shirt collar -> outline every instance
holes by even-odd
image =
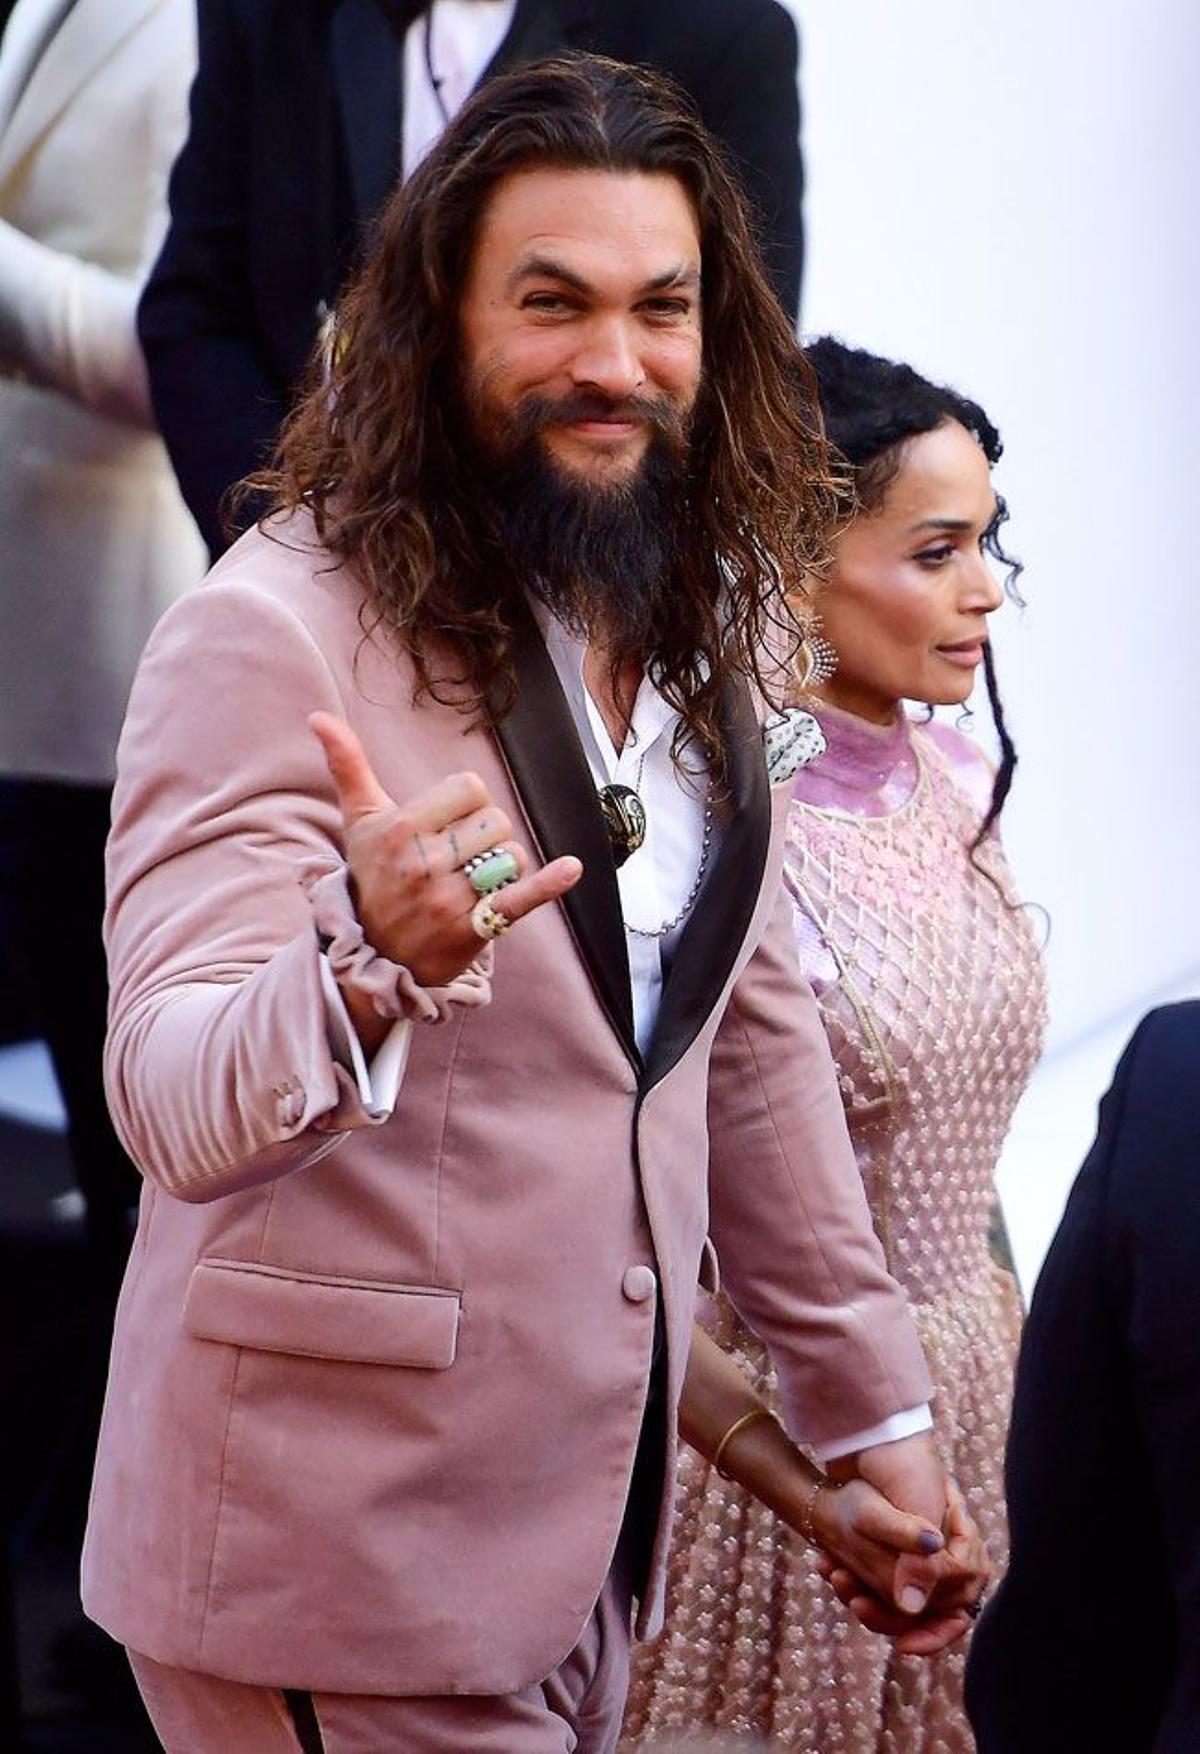
[[[634,704],[631,725],[632,735],[622,752],[614,751],[600,712],[588,694],[583,678],[583,665],[588,643],[583,637],[572,632],[540,599],[532,598],[531,606],[580,733],[589,727],[607,769],[613,774],[632,757],[638,763],[668,730],[672,735],[681,715],[660,693],[648,676],[643,676]]]

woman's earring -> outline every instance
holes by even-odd
[[[837,668],[837,654],[834,648],[821,634],[822,621],[814,612],[804,611],[800,617],[801,641],[794,662],[794,671],[798,688],[801,694],[808,694],[817,690],[831,679]]]

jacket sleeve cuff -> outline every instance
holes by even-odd
[[[933,1422],[929,1405],[924,1403],[918,1406],[900,1411],[877,1425],[831,1443],[810,1447],[816,1460],[823,1465],[834,1459],[885,1443],[898,1441],[931,1429]]]
[[[479,1007],[491,1001],[492,946],[484,946],[478,959],[446,986],[431,988],[421,986],[406,967],[378,954],[366,941],[351,898],[347,866],[341,865],[310,882],[308,889],[317,934],[336,985],[343,991],[354,990],[365,997],[381,1019],[443,1023],[454,1006]],[[379,1054],[384,1053],[392,1039],[390,1035]]]

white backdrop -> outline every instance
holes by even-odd
[[[1200,10],[1192,0],[1009,0],[1003,5],[921,0],[789,0],[801,23],[809,251],[803,324],[905,360],[981,401],[1006,438],[997,480],[1014,513],[1006,535],[1026,562],[1027,611],[1003,610],[994,630],[1002,687],[1022,761],[1004,832],[1024,892],[1050,911],[1051,1047],[1002,1169],[1002,1188],[1024,1278],[1030,1279],[1093,1121],[1094,1106],[1126,1029],[1157,998],[1200,991],[1200,798],[1196,693],[1200,606],[1196,559],[1200,402],[1200,240],[1196,187],[1200,172]]]

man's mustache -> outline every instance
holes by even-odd
[[[514,412],[510,431],[515,438],[527,438],[555,426],[589,422],[628,422],[641,424],[677,442],[687,435],[688,421],[668,397],[636,396],[614,398],[595,391],[576,391],[559,398],[532,396],[524,398]]]

